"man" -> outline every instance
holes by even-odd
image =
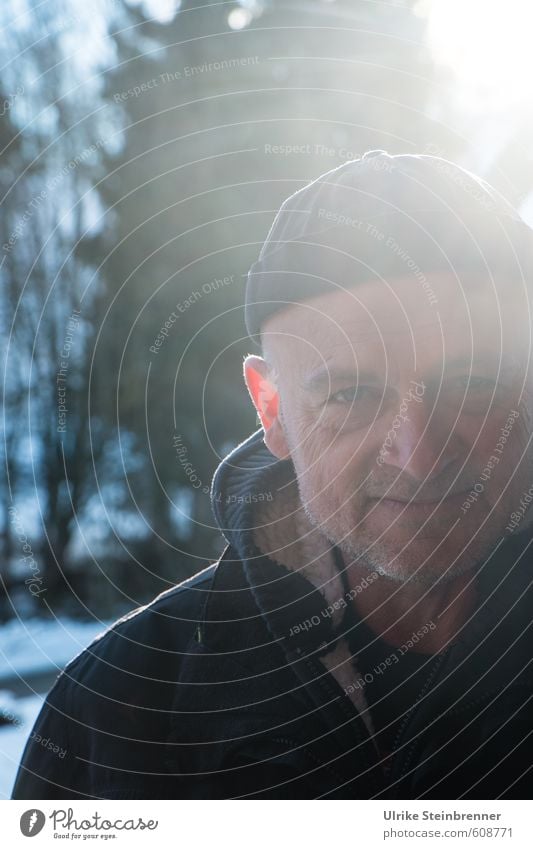
[[[263,426],[220,463],[211,486],[213,510],[228,544],[219,562],[119,621],[68,665],[49,695],[33,731],[67,751],[61,762],[33,740],[28,741],[14,790],[14,798],[526,798],[532,788],[533,743],[530,553],[533,484],[530,284],[533,234],[516,213],[487,183],[443,159],[372,151],[321,176],[284,201],[247,280],[246,327],[262,352],[245,358],[245,380]]]

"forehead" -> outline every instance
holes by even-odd
[[[405,362],[414,368],[421,359],[426,363],[448,360],[464,353],[465,357],[490,356],[499,359],[516,359],[519,364],[530,358],[531,340],[530,307],[527,292],[517,283],[446,273],[426,274],[424,286],[412,277],[398,277],[391,281],[375,280],[310,298],[304,303],[291,305],[275,314],[263,324],[262,333],[265,352],[299,370],[315,367],[320,362],[371,359],[374,365],[379,362],[391,368]]]

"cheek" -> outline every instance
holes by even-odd
[[[350,501],[353,507],[357,507],[363,497],[364,486],[376,464],[376,460],[382,440],[376,429],[368,428],[339,432],[338,428],[325,421],[306,432],[305,429],[300,430],[300,441],[293,455],[293,459],[298,475],[306,487],[309,495],[311,487],[317,500],[324,498],[338,506]],[[347,506],[343,509],[352,509]]]
[[[468,449],[473,446],[468,465],[476,471],[481,480],[485,482],[486,493],[491,495],[490,501],[501,499],[502,503],[514,496],[515,490],[522,488],[524,479],[533,479],[533,474],[531,465],[532,447],[528,442],[530,435],[527,417],[520,415],[516,416],[516,411],[506,411],[504,415],[492,418],[482,426],[463,428],[461,432],[462,443]]]
[[[305,486],[308,493],[312,491],[317,498],[323,496],[345,499],[347,491],[356,487],[359,480],[364,478],[362,471],[362,462],[363,452],[359,440],[355,439],[340,438],[331,428],[307,426],[302,422],[300,427],[292,429],[292,438],[291,456],[298,477]]]
[[[367,431],[340,435],[327,426],[315,430],[302,444],[302,455],[308,466],[315,464],[320,470],[322,476],[336,481],[336,486],[348,485],[352,487],[367,475],[378,454],[374,444],[375,440],[374,436]],[[314,474],[319,474],[318,469]]]
[[[320,455],[320,460],[316,462],[317,453],[311,451],[309,457],[302,455],[301,466],[297,470],[298,476],[305,487],[307,495],[315,500],[317,504],[327,505],[328,510],[338,511],[339,515],[347,514],[352,515],[354,510],[359,510],[365,498],[365,490],[369,475],[369,467],[375,460],[375,452],[367,455],[353,444],[344,444],[327,447]]]
[[[493,454],[502,458],[507,454],[517,454],[525,448],[528,438],[528,428],[523,414],[516,410],[507,408],[489,415],[484,420],[482,416],[463,417],[453,430],[455,434],[466,449],[471,452],[472,459],[478,462],[485,461]]]

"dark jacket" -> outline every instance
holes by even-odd
[[[343,590],[328,544],[308,523],[298,500],[292,463],[274,459],[257,431],[222,462],[213,479],[212,505],[228,544],[218,562],[118,621],[68,664],[52,689],[33,729],[38,739],[28,740],[13,792],[15,799],[80,798],[322,798],[387,799],[528,798],[533,786],[533,666],[530,535],[520,534],[503,541],[476,571],[481,604],[449,652],[428,659],[427,678],[415,704],[403,720],[392,756],[384,759],[375,743],[371,714],[362,688],[350,688],[358,669],[339,628]],[[41,741],[67,750],[62,759]]]

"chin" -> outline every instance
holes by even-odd
[[[502,534],[492,532],[490,538],[486,536],[480,540],[480,535],[474,538],[475,530],[445,538],[446,534],[441,531],[438,536],[414,539],[406,535],[398,534],[392,535],[385,533],[379,542],[371,544],[380,534],[364,532],[353,538],[349,535],[341,546],[346,556],[359,557],[361,562],[367,563],[380,574],[395,581],[404,582],[408,580],[429,585],[439,582],[446,583],[473,570],[484,558],[488,556]]]
[[[461,575],[471,572],[476,564],[476,560],[464,559],[456,561],[452,566],[446,567],[441,560],[437,563],[431,558],[421,565],[412,560],[406,561],[382,562],[381,565],[375,564],[376,571],[384,577],[396,582],[404,583],[408,581],[430,587],[439,584],[449,583]]]

